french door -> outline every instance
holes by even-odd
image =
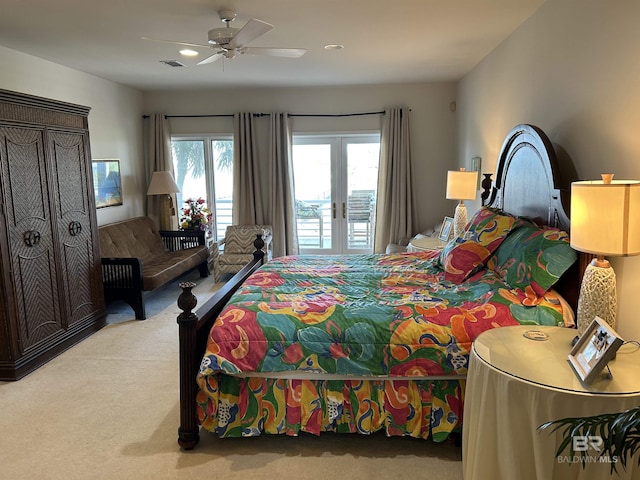
[[[343,254],[372,252],[375,227],[375,211],[377,188],[380,138],[378,134],[344,136],[308,135],[294,135],[293,156],[295,196],[296,200],[296,220],[301,254]]]

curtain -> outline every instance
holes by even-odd
[[[393,108],[385,110],[383,121],[380,149],[380,161],[376,213],[376,227],[374,241],[374,253],[384,253],[389,243],[396,243],[403,238],[410,238],[417,222],[411,166],[410,121],[409,108]]]
[[[269,216],[273,231],[272,247],[274,257],[299,253],[294,211],[295,207],[292,154],[292,135],[288,115],[284,113],[271,113],[270,118],[269,180],[270,190],[270,207]]]
[[[146,130],[146,140],[147,152],[145,165],[146,183],[147,189],[153,172],[158,171],[169,171],[173,174],[173,166],[171,144],[171,134],[169,121],[164,114],[157,113],[150,116],[149,124]],[[153,219],[157,226],[160,224],[160,208],[161,198],[157,195],[147,196],[147,216]],[[171,216],[172,229],[177,229],[177,216]],[[172,195],[175,206],[175,195]]]
[[[236,225],[245,225],[265,224],[259,174],[259,162],[257,144],[257,133],[253,113],[235,113],[234,118],[234,157],[233,180],[233,202],[232,223]]]

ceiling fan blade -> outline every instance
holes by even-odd
[[[199,44],[184,42],[169,40],[162,39],[158,39],[146,37],[140,37],[140,39],[145,40],[159,42],[174,44],[194,47],[209,48],[211,48],[211,45],[205,44]]]
[[[280,48],[258,47],[246,47],[239,50],[241,54],[262,55],[277,56],[281,57],[298,58],[305,54],[307,50],[299,48]]]
[[[196,64],[197,65],[202,65],[212,63],[214,62],[223,56],[222,53],[224,53],[220,50],[207,57]]]
[[[272,25],[257,19],[250,19],[240,30],[229,43],[230,47],[237,48],[248,44],[260,36],[268,32],[274,28]]]

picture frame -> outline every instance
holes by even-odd
[[[122,205],[123,201],[119,159],[96,159],[92,161],[92,170],[96,209],[101,208]]]
[[[476,156],[471,159],[472,166],[471,167],[471,171],[473,171],[477,172],[477,190],[481,190],[481,174],[482,162],[482,158],[478,156]]]
[[[439,234],[438,239],[444,242],[448,242],[452,238],[453,234],[453,218],[446,216],[443,221]]]
[[[578,339],[568,355],[568,360],[579,377],[583,382],[588,384],[593,382],[608,363],[614,356],[619,347],[624,343],[623,339],[602,319],[596,316],[590,325]]]

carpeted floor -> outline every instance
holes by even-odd
[[[458,480],[462,478],[461,449],[450,443],[440,444],[406,438],[387,438],[383,435],[370,436],[327,434],[319,436],[303,435],[299,437],[263,436],[256,438],[221,440],[206,432],[202,432],[200,443],[193,452],[182,452],[176,443],[178,419],[178,351],[176,318],[179,310],[175,303],[180,290],[175,282],[146,298],[148,320],[135,321],[131,309],[123,304],[109,304],[106,327],[18,382],[0,382],[0,478],[13,480],[168,479],[271,479],[279,477],[300,479],[375,479],[380,478]],[[201,279],[195,273],[186,278],[199,284],[194,290],[200,304],[217,289],[211,278]]]

